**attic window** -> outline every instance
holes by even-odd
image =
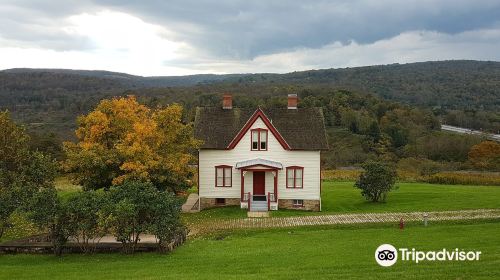
[[[251,150],[256,151],[265,151],[267,150],[268,136],[268,130],[266,129],[256,128],[258,129],[252,129],[251,132]]]

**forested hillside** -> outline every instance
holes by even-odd
[[[64,107],[65,114],[80,113],[95,105],[98,100],[107,96],[121,94],[127,90],[142,91],[152,88],[170,88],[163,93],[212,93],[220,91],[263,93],[261,91],[279,94],[282,88],[292,87],[297,91],[320,88],[325,89],[345,89],[356,92],[370,93],[385,99],[432,109],[434,113],[448,124],[477,129],[483,129],[498,133],[500,129],[500,68],[500,62],[462,61],[444,61],[348,68],[304,71],[285,74],[242,74],[220,75],[201,75],[162,77],[144,77],[112,72],[56,69],[13,69],[0,71],[0,108],[9,108],[18,117],[17,112],[29,115],[21,118],[33,123],[48,111],[57,111],[59,107]]]
[[[32,145],[60,157],[60,142],[72,137],[77,116],[89,112],[101,99],[115,96],[136,95],[141,102],[151,106],[162,106],[176,101],[185,107],[185,121],[193,121],[195,106],[220,106],[222,92],[234,93],[234,105],[239,107],[274,106],[285,106],[287,93],[297,93],[300,99],[299,106],[319,106],[324,110],[331,149],[322,156],[325,167],[332,167],[356,165],[370,158],[383,157],[393,162],[405,159],[423,158],[437,162],[446,162],[448,168],[461,168],[466,163],[468,150],[482,140],[471,136],[459,136],[438,131],[440,121],[454,125],[496,131],[500,129],[500,63],[494,62],[460,61],[447,61],[338,69],[318,70],[279,74],[198,75],[181,77],[143,77],[104,71],[57,70],[37,69],[13,69],[0,72],[0,110],[8,109],[15,119],[27,126],[33,135]]]
[[[0,71],[0,79],[3,91],[10,88],[29,87],[47,84],[57,81],[60,88],[71,89],[79,85],[78,77],[87,82],[91,81],[90,77],[99,80],[108,80],[110,86],[120,85],[126,88],[175,87],[186,87],[207,84],[272,84],[321,85],[346,88],[375,94],[383,98],[418,105],[442,107],[446,109],[467,109],[476,110],[480,109],[495,110],[500,107],[500,62],[472,61],[458,61],[450,61],[428,62],[333,69],[326,69],[294,72],[285,74],[252,74],[202,75],[155,77],[144,77],[106,71],[96,71],[53,69],[12,69]]]

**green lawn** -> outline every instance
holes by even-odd
[[[426,228],[420,225],[411,224],[402,232],[394,226],[384,225],[360,225],[356,227],[321,227],[256,231],[240,231],[217,236],[207,237],[191,240],[170,254],[162,255],[151,253],[128,256],[117,254],[79,255],[66,255],[61,258],[45,255],[8,255],[0,256],[0,279],[205,279],[293,279],[349,279],[353,278],[374,279],[403,279],[408,278],[431,279],[500,279],[500,220],[477,223],[433,224]],[[390,268],[379,267],[374,260],[374,250],[382,243],[388,243],[398,247],[415,248],[419,250],[460,249],[482,251],[481,260],[474,262],[422,262],[418,264],[400,261]]]
[[[441,185],[424,183],[397,183],[398,189],[389,193],[386,203],[374,203],[367,201],[360,195],[360,191],[353,187],[353,182],[324,181],[322,187],[322,212],[308,212],[293,210],[281,210],[272,212],[272,216],[316,215],[332,213],[389,212],[426,211],[458,210],[488,208],[500,208],[500,186]],[[227,207],[201,211],[200,213],[188,214],[184,215],[185,220],[189,222],[218,218],[227,218],[246,217],[246,211],[235,207]]]
[[[422,183],[397,183],[398,189],[389,193],[386,203],[373,203],[365,200],[360,194],[360,190],[353,187],[354,182],[339,182],[327,181],[323,183],[322,200],[323,212],[343,213],[348,212],[391,212],[424,211],[461,210],[468,209],[491,208],[500,208],[500,186],[443,185]]]
[[[71,194],[81,190],[81,186],[75,185],[74,184],[70,182],[69,178],[65,176],[61,176],[63,177],[57,177],[55,180],[55,187],[58,191],[59,195],[64,198],[70,196]]]

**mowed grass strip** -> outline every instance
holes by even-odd
[[[164,255],[153,253],[137,254],[132,256],[116,254],[80,255],[67,255],[60,258],[44,255],[5,255],[0,257],[0,279],[222,279],[396,279],[500,279],[500,234],[500,220],[479,223],[435,224],[425,227],[412,223],[402,232],[393,225],[387,225],[351,227],[321,227],[290,229],[277,229],[262,231],[241,231],[191,240],[170,254]],[[459,262],[455,261],[437,262],[424,261],[418,264],[400,261],[390,268],[379,267],[374,260],[374,250],[384,242],[399,247],[415,248],[419,250],[461,249],[482,251],[481,260],[472,262]]]

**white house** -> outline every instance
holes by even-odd
[[[288,95],[288,108],[256,108],[252,109],[232,108],[232,95],[224,94],[222,107],[197,107],[195,123],[195,137],[204,142],[199,151],[198,179],[199,183],[199,209],[229,205],[239,205],[252,211],[276,210],[281,208],[321,211],[321,182],[320,151],[328,148],[323,115],[321,108],[297,108],[297,95]]]

